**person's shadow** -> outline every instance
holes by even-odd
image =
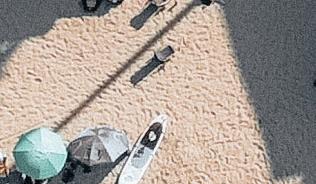
[[[55,21],[60,18],[64,18],[88,16],[102,16],[108,13],[110,9],[115,7],[117,5],[112,5],[109,1],[103,0],[98,8],[95,12],[88,12],[84,10],[82,0],[34,0],[23,1],[19,0],[1,0],[0,3],[0,74],[1,74],[1,68],[4,66],[7,59],[18,44],[22,41],[30,37],[41,35],[43,35],[51,29]]]

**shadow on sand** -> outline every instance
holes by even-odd
[[[18,43],[30,37],[38,36],[39,35],[43,35],[51,29],[55,21],[60,18],[76,17],[89,16],[99,16],[107,14],[111,9],[117,6],[112,4],[105,0],[102,1],[97,11],[92,13],[86,12],[83,9],[82,0],[49,0],[45,1],[41,0],[30,0],[26,1],[16,0],[1,0],[0,3],[0,70],[1,75],[1,69],[6,63],[7,59],[11,54],[14,50]]]
[[[226,0],[225,12],[228,23],[231,30],[231,35],[235,49],[242,75],[259,119],[259,123],[263,136],[271,163],[273,178],[280,179],[295,175],[302,175],[305,184],[316,184],[316,179],[316,89],[313,85],[316,75],[316,12],[315,14],[316,1],[311,0],[303,1],[293,1],[289,0],[283,1],[264,1],[258,0],[250,1],[242,0],[238,1]]]
[[[147,61],[148,64],[143,67],[138,71],[130,78],[130,82],[135,86],[136,85],[146,77],[154,70],[160,66],[164,66],[162,65],[167,62],[169,57],[174,53],[174,49],[170,46],[168,46],[156,53],[154,55],[149,61]]]
[[[136,85],[152,72],[154,70],[163,64],[164,63],[154,57],[147,61],[147,65],[144,66],[138,71],[130,78],[130,82],[135,86]]]
[[[174,28],[177,24],[180,21],[195,7],[199,5],[200,5],[200,3],[194,0],[191,2],[168,23],[168,25],[161,29],[155,36],[148,40],[146,44],[145,44],[133,55],[128,59],[126,63],[121,66],[113,75],[111,75],[109,79],[103,81],[103,82],[85,101],[81,102],[77,108],[70,112],[69,116],[65,117],[61,122],[56,122],[56,126],[54,129],[55,132],[57,132],[64,127],[75,118],[77,114],[78,114],[85,108],[94,101],[96,97],[97,97],[107,88],[112,84],[115,82],[116,78],[117,78],[123,74],[131,65],[135,63],[138,58],[140,57],[151,47],[163,36],[168,32]]]
[[[148,19],[159,11],[159,7],[153,4],[149,4],[140,14],[136,16],[130,21],[130,25],[137,30],[141,29],[144,25],[145,23]]]
[[[5,178],[0,178],[0,184],[22,184],[23,182],[23,177],[22,179],[21,173],[17,172],[18,171],[14,171],[12,172],[11,172],[9,176]]]
[[[90,172],[86,172],[85,170],[87,166],[78,165],[76,169],[74,171],[74,179],[66,183],[69,184],[100,184],[111,171],[122,161],[127,157],[128,153],[126,153],[119,157],[114,163],[108,164],[109,163],[104,164],[100,164],[95,166],[89,167]],[[59,173],[59,175],[51,179],[48,183],[49,184],[60,184],[64,183],[62,180],[63,176],[65,173],[67,169],[71,168],[70,164],[72,163],[69,160],[65,165],[64,169]]]

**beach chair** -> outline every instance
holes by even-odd
[[[166,62],[174,52],[173,48],[170,46],[168,46],[166,47],[160,51],[158,52],[154,52],[154,57],[162,63]]]
[[[145,5],[148,4],[153,4],[157,6],[158,7],[163,7],[171,1],[172,0],[147,0],[145,4]]]
[[[164,10],[165,10],[165,6],[172,0],[148,0],[150,1],[146,1],[146,4],[145,2],[143,10],[139,15],[136,16],[130,21],[130,25],[136,29],[137,30],[141,29],[147,20],[151,17],[156,15],[160,12]],[[171,7],[168,9],[170,10],[176,6],[177,2],[176,0],[173,0],[176,3]]]
[[[170,46],[165,47],[165,48],[158,52],[155,52],[153,57],[149,60],[147,65],[143,67],[132,76],[130,80],[131,82],[134,86],[137,84],[152,72],[154,69],[167,62],[168,60],[174,52],[173,48]]]

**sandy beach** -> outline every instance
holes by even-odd
[[[141,4],[125,0],[122,5],[112,9],[106,15],[63,18],[56,20],[48,32],[21,41],[9,57],[0,80],[0,149],[11,152],[20,135],[29,130],[40,126],[56,128],[65,140],[71,141],[85,128],[104,124],[126,131],[132,145],[156,114],[167,113],[171,119],[165,138],[158,153],[141,183],[160,184],[179,184],[242,183],[246,184],[279,183],[302,183],[300,175],[276,180],[272,175],[266,147],[261,135],[257,117],[240,72],[229,32],[229,28],[222,8],[218,5],[204,8],[189,1],[181,2],[171,11],[165,11],[150,19],[139,31],[130,26],[130,20],[142,10]],[[153,52],[170,44],[176,52],[162,70],[158,70],[134,87],[130,82],[130,77],[143,66],[153,56]],[[113,183],[120,169],[120,165],[105,178],[103,183]]]

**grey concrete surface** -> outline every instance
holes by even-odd
[[[235,1],[231,0],[227,0],[224,8],[231,34],[242,75],[259,119],[260,126],[271,163],[273,175],[276,179],[294,175],[302,175],[306,184],[316,184],[316,87],[312,85],[316,77],[316,1],[310,0],[300,1],[286,0],[282,1],[272,0],[267,1],[257,0],[248,1],[244,0]]]

